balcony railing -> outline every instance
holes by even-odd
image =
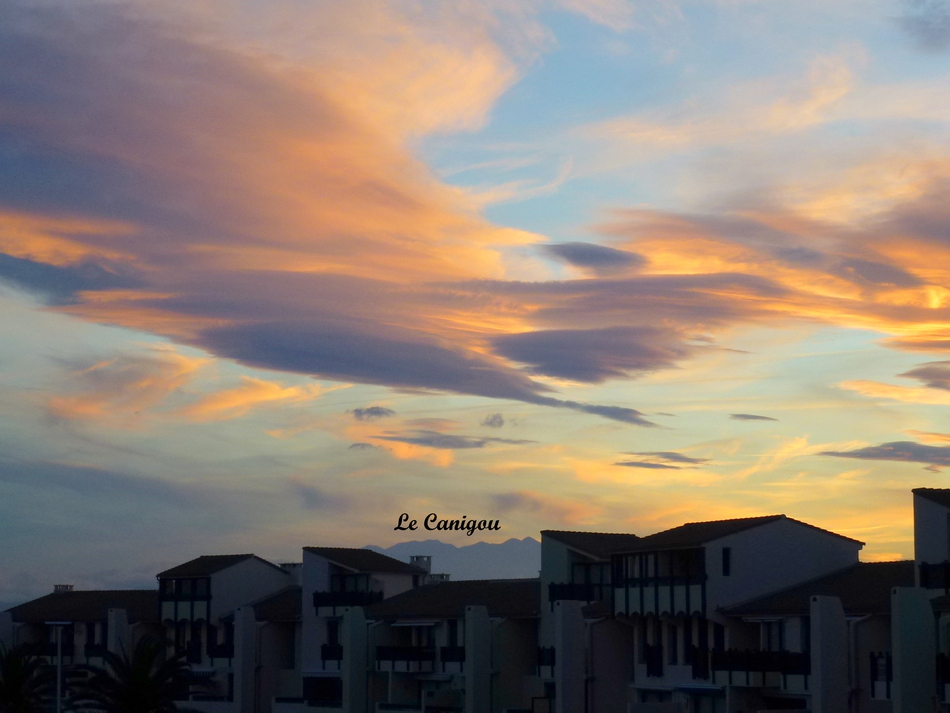
[[[342,661],[343,657],[343,647],[339,644],[321,644],[321,659],[323,662],[330,661]]]
[[[383,592],[365,591],[356,591],[352,592],[315,592],[313,595],[313,604],[315,608],[326,607],[343,607],[366,606],[379,602],[383,599]]]
[[[778,651],[725,650],[712,652],[711,661],[711,668],[715,671],[725,671],[759,673],[776,673],[788,675],[810,675],[810,656],[806,653]]]
[[[444,663],[462,663],[466,661],[465,646],[445,646],[440,648],[440,660]]]
[[[376,657],[377,661],[404,662],[435,662],[435,648],[412,646],[377,646],[377,652]]]
[[[618,588],[623,588],[624,586],[635,587],[644,586],[649,587],[660,586],[665,587],[699,585],[705,583],[709,577],[705,574],[695,574],[686,576],[651,576],[628,578],[620,581],[611,586]]]
[[[612,592],[612,584],[576,583],[551,583],[549,587],[549,600],[552,606],[554,602],[562,600],[583,601],[588,603],[596,601],[609,602]]]
[[[663,647],[659,645],[652,646],[646,645],[644,652],[646,667],[646,675],[649,677],[663,677]]]

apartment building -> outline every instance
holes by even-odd
[[[52,593],[0,613],[0,644],[9,647],[19,644],[38,644],[49,662],[55,662],[60,650],[65,665],[91,664],[102,665],[103,651],[117,652],[131,648],[141,636],[160,636],[162,631],[160,622],[157,591],[153,590],[75,591],[72,585],[56,585]]]
[[[72,592],[66,587],[0,614],[0,643],[40,642],[53,662],[51,645],[62,631],[64,664],[95,663],[103,648],[115,651],[147,634],[167,637],[170,651],[185,655],[195,677],[215,682],[216,690],[193,695],[186,705],[210,713],[381,713],[745,713],[804,710],[816,713],[918,713],[950,709],[950,490],[914,490],[915,561],[870,563],[857,560],[863,543],[782,515],[691,523],[650,535],[543,530],[540,579],[452,582],[431,572],[431,559],[420,555],[405,563],[366,549],[304,547],[300,563],[277,565],[250,554],[200,557],[158,574],[158,591],[118,592]]]

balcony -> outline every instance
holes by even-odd
[[[383,599],[383,592],[365,591],[355,591],[351,592],[315,592],[313,595],[313,604],[316,609],[327,608],[347,607],[366,606],[379,602]]]
[[[554,602],[562,600],[581,601],[589,603],[597,601],[609,602],[613,586],[609,584],[575,583],[551,583],[549,587],[549,600],[553,608]]]
[[[436,652],[434,648],[417,646],[376,646],[376,662],[378,671],[410,672],[415,673],[433,673]]]
[[[442,646],[439,651],[439,655],[443,673],[450,672],[455,672],[462,673],[464,666],[466,658],[465,646]],[[451,671],[447,671],[447,665],[454,664]]]
[[[753,687],[768,686],[792,691],[807,690],[807,677],[811,674],[809,653],[781,651],[732,650],[715,651],[711,655],[711,666],[714,684],[722,684]]]
[[[706,588],[707,574],[698,574],[688,576],[662,576],[629,578],[613,585],[614,612],[618,614],[668,614],[706,612]]]

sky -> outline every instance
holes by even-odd
[[[950,4],[946,0],[548,0],[11,0],[0,7],[0,600],[46,593],[54,580],[89,587],[147,586],[158,570],[202,554],[252,552],[276,560],[295,560],[302,545],[383,546],[430,535],[393,531],[400,513],[500,520],[486,542],[537,536],[542,528],[650,533],[691,521],[782,513],[863,541],[865,561],[913,557],[911,487],[946,487],[950,445]],[[463,546],[474,539],[456,532],[441,539]]]

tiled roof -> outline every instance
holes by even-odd
[[[912,493],[945,507],[950,507],[950,489],[922,488],[912,489]]]
[[[366,608],[366,617],[373,619],[450,619],[463,618],[466,606],[479,605],[487,607],[489,615],[495,617],[532,617],[538,615],[540,604],[540,585],[538,579],[518,579],[514,580],[485,580],[451,581],[425,585],[383,600]]]
[[[301,619],[302,590],[300,586],[290,586],[274,594],[264,598],[253,604],[257,621],[296,621]]]
[[[775,515],[714,521],[688,523],[674,528],[641,538],[634,544],[623,551],[625,552],[635,552],[695,547],[753,528],[783,519],[843,539],[859,544],[863,544],[856,540],[779,514]]]
[[[263,597],[250,604],[254,609],[256,621],[279,622],[300,621],[302,610],[302,588],[296,585],[292,585],[272,594]],[[234,619],[233,611],[221,617],[222,621],[228,622]]]
[[[359,572],[379,573],[426,574],[424,569],[368,549],[325,547],[305,547],[304,550],[318,555],[334,563]]]
[[[159,618],[158,594],[156,590],[87,590],[55,592],[9,609],[15,622],[26,623],[41,623],[49,621],[89,622],[106,620],[110,608],[127,610],[129,622],[157,622]]]
[[[209,576],[251,558],[255,559],[277,569],[285,571],[278,566],[253,554],[237,554],[233,555],[204,555],[159,573],[157,577],[161,578],[188,577],[196,577]]]
[[[541,532],[542,537],[547,536],[560,542],[577,551],[599,559],[607,559],[611,553],[626,550],[637,543],[640,539],[637,535],[621,533],[604,533],[546,530]]]
[[[726,609],[723,613],[736,616],[775,615],[804,615],[809,611],[809,597],[816,595],[836,596],[840,598],[847,615],[887,614],[891,611],[890,597],[892,587],[909,587],[914,585],[914,561],[895,561],[875,563],[859,563],[829,575],[753,600]]]

